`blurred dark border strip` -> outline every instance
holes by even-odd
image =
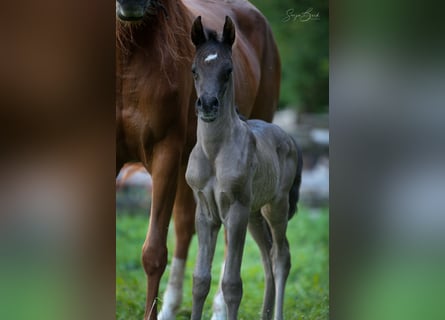
[[[62,1],[50,0],[7,2],[0,9],[0,38],[2,42],[0,53],[0,220],[1,248],[0,297],[9,297],[0,303],[0,318],[17,319],[27,318],[40,319],[113,319],[115,315],[115,57],[115,3],[111,1]]]
[[[445,238],[445,103],[445,74],[443,26],[443,13],[433,2],[393,1],[341,1],[330,4],[330,239],[330,319],[340,320],[385,319],[444,319],[443,297],[445,292],[445,278],[443,272],[445,265],[443,246]]]

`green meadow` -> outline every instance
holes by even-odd
[[[329,311],[329,285],[328,252],[329,240],[328,231],[329,217],[327,208],[316,210],[300,207],[299,211],[292,219],[289,224],[287,233],[291,251],[292,265],[286,288],[284,312],[286,320],[321,320],[328,319]],[[144,311],[146,280],[140,260],[142,246],[148,224],[148,218],[146,214],[129,215],[124,212],[118,212],[116,226],[117,263],[116,268],[116,319],[123,320],[142,319]],[[239,315],[240,320],[258,320],[261,308],[264,284],[264,278],[260,254],[255,242],[248,233],[245,247],[242,268],[243,290],[243,297],[240,308]],[[195,236],[191,244],[185,277],[183,304],[176,319],[181,320],[190,319],[192,301],[192,276],[197,250],[197,237]],[[212,269],[212,286],[204,308],[203,319],[210,319],[211,313],[212,300],[217,290],[224,249],[223,242],[223,233],[221,228]],[[168,237],[169,261],[174,247],[174,239],[173,224],[171,224]],[[161,283],[160,304],[162,304],[162,295],[167,283],[168,265]]]

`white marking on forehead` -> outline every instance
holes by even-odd
[[[214,54],[210,54],[206,57],[204,61],[207,62],[209,62],[213,60],[217,59],[218,56],[215,52]]]

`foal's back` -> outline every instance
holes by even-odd
[[[297,171],[299,160],[299,154],[296,144],[292,138],[278,126],[259,120],[248,120],[246,123],[255,138],[255,146],[256,168],[253,179],[254,193],[253,191],[252,211],[257,211],[264,205],[273,202],[277,202],[289,195],[289,191],[293,185]]]

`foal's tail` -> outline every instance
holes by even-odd
[[[296,212],[297,208],[297,204],[299,199],[299,192],[301,183],[301,179],[303,163],[302,153],[300,147],[295,143],[297,150],[297,158],[298,156],[297,164],[296,177],[295,175],[294,181],[289,193],[289,208],[288,219],[290,220]]]

